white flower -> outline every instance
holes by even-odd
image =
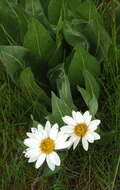
[[[30,163],[32,162],[36,162],[35,167],[38,168],[42,165],[45,160],[46,160],[47,163],[49,168],[52,170],[56,169],[55,168],[55,164],[56,166],[60,166],[60,158],[56,152],[56,150],[64,149],[70,146],[71,141],[66,141],[68,137],[68,135],[61,133],[63,132],[58,132],[58,124],[54,124],[52,127],[49,121],[47,121],[44,129],[43,126],[39,124],[37,128],[31,128],[31,132],[26,135],[30,138],[28,138],[24,140],[24,143],[28,148],[24,151],[25,157],[29,158],[28,162]]]
[[[68,116],[66,116],[62,118],[63,120],[67,125],[61,127],[61,131],[70,136],[70,139],[68,139],[72,142],[71,146],[73,143],[73,149],[75,149],[79,142],[82,140],[82,144],[84,149],[87,151],[88,149],[88,143],[92,143],[96,140],[100,139],[100,135],[94,131],[96,130],[98,125],[100,124],[100,120],[90,120],[92,119],[92,115],[90,115],[89,111],[87,111],[83,114],[80,113],[82,112],[78,112],[72,111],[72,117]]]

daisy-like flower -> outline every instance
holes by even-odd
[[[69,140],[71,141],[73,145],[73,149],[75,149],[78,144],[80,140],[82,140],[82,144],[83,148],[87,151],[88,149],[89,143],[93,143],[95,140],[99,140],[100,139],[100,135],[94,131],[96,130],[98,125],[100,124],[100,120],[90,120],[92,119],[92,115],[87,110],[83,115],[82,113],[77,111],[78,112],[72,111],[72,117],[68,116],[66,116],[62,118],[64,122],[64,123],[68,125],[61,127],[61,131],[65,133],[65,134],[69,134],[70,138]]]
[[[31,128],[31,132],[27,133],[28,138],[24,140],[24,143],[28,148],[24,151],[25,157],[29,158],[28,162],[30,163],[32,162],[36,162],[35,167],[35,168],[39,168],[43,163],[46,160],[47,163],[49,168],[52,170],[56,169],[55,168],[55,164],[56,166],[60,166],[60,158],[58,154],[57,155],[56,150],[64,149],[70,146],[71,141],[66,141],[68,137],[68,135],[61,133],[63,132],[58,132],[58,128],[59,128],[58,124],[54,124],[52,127],[49,121],[47,121],[44,129],[43,126],[39,124],[37,127],[38,128]]]

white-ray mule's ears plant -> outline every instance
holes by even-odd
[[[52,170],[56,169],[55,168],[55,164],[56,166],[60,166],[60,158],[58,154],[55,152],[58,150],[64,149],[70,146],[71,141],[66,141],[68,137],[68,135],[58,131],[59,129],[57,128],[59,128],[58,124],[54,124],[52,127],[49,121],[47,121],[44,129],[43,126],[39,124],[38,124],[37,128],[31,128],[31,132],[27,133],[28,139],[27,137],[24,141],[24,143],[28,148],[24,151],[25,157],[29,158],[28,162],[36,162],[35,167],[35,168],[39,168],[43,163],[46,160],[47,163],[49,168]]]
[[[100,139],[100,135],[94,131],[96,130],[98,125],[100,124],[100,120],[90,120],[92,119],[92,115],[87,110],[83,115],[82,113],[77,111],[78,112],[72,111],[72,117],[68,116],[66,116],[62,118],[66,125],[62,127],[61,126],[61,131],[65,133],[65,134],[69,134],[70,138],[69,140],[71,141],[73,145],[73,149],[75,149],[78,144],[80,140],[82,140],[82,144],[83,148],[87,151],[88,149],[89,143],[93,143],[95,140],[99,140]]]

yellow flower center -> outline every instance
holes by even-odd
[[[83,123],[76,125],[74,129],[74,133],[78,136],[84,136],[86,133],[88,129],[87,125]]]
[[[40,151],[41,149],[42,153],[49,154],[52,152],[53,152],[53,151],[55,148],[55,144],[53,140],[49,138],[47,138],[43,140],[40,145]]]

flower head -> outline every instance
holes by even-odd
[[[29,133],[27,133],[28,138],[24,140],[24,143],[28,148],[24,151],[25,157],[29,158],[28,162],[36,162],[35,167],[38,168],[42,165],[45,160],[46,160],[47,163],[49,168],[52,170],[56,169],[55,168],[55,164],[56,166],[60,166],[60,158],[58,154],[57,155],[56,150],[64,149],[70,146],[71,141],[66,141],[68,137],[68,135],[61,133],[63,132],[58,132],[58,124],[54,124],[52,127],[49,121],[47,121],[44,129],[43,126],[39,124],[37,127],[38,128],[31,128],[31,132]]]
[[[73,149],[75,149],[81,139],[82,139],[82,143],[83,147],[87,152],[89,143],[93,143],[96,140],[100,139],[100,135],[94,131],[96,130],[98,125],[100,124],[100,120],[90,120],[92,119],[92,115],[87,111],[83,114],[80,112],[78,112],[72,111],[72,117],[68,116],[66,116],[62,118],[66,125],[61,128],[61,131],[70,136],[70,139],[68,139],[72,142],[73,146]]]

